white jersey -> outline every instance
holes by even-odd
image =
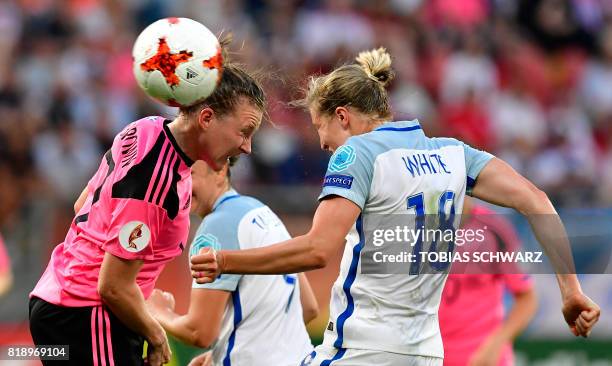
[[[201,285],[193,282],[192,288],[218,289],[231,292],[231,298],[225,310],[219,337],[213,347],[213,355],[214,365],[233,366],[296,365],[313,349],[303,321],[303,314],[300,299],[300,290],[297,275],[243,275],[223,274],[213,283]],[[235,190],[230,190],[220,197],[215,204],[213,210],[202,222],[198,229],[190,251],[191,255],[198,253],[201,248],[211,246],[217,249],[230,250],[255,248],[273,244],[291,238],[281,221],[270,208],[253,198],[237,194]]]
[[[334,153],[330,161],[319,200],[334,195],[349,199],[363,210],[347,238],[339,275],[332,288],[329,323],[324,335],[324,344],[336,348],[339,352],[328,362],[341,359],[346,349],[376,350],[403,354],[443,358],[443,347],[439,329],[437,313],[446,276],[446,269],[440,269],[440,273],[423,273],[422,267],[430,263],[407,263],[411,274],[363,274],[364,222],[400,214],[418,215],[444,213],[460,214],[466,192],[472,188],[479,173],[492,156],[451,138],[427,138],[416,121],[386,123],[372,132],[352,137]]]

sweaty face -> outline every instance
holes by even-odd
[[[340,123],[338,116],[334,114],[331,115],[321,114],[314,108],[310,108],[310,113],[313,125],[319,136],[321,149],[328,151],[333,152],[339,147],[344,144],[347,139],[351,136],[350,131],[344,129]]]
[[[253,135],[260,126],[263,116],[263,112],[244,98],[242,98],[235,108],[233,112],[223,115],[215,117],[211,124],[208,132],[210,137],[206,156],[202,158],[209,164],[211,168],[217,171],[222,169],[230,157],[251,153],[251,144]]]

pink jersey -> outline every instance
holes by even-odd
[[[10,271],[10,261],[4,245],[3,239],[1,235],[0,236],[0,275],[4,274]]]
[[[501,275],[492,270],[488,273],[478,274],[450,274],[443,291],[439,312],[439,320],[444,348],[444,366],[463,366],[467,364],[471,356],[491,333],[501,325],[504,319],[503,293],[505,288],[514,294],[526,291],[532,288],[532,281],[529,275],[521,274],[518,270],[511,274],[506,267]],[[481,251],[483,246],[488,250],[511,251],[518,249],[520,242],[511,224],[489,209],[479,206],[475,206],[463,228],[468,229],[477,229],[486,227],[484,242],[477,244]],[[512,344],[505,344],[498,365],[504,366],[513,364]],[[467,243],[456,250],[468,250],[473,243]]]
[[[131,123],[115,138],[112,148],[105,154],[98,170],[88,184],[88,195],[85,203],[74,219],[65,240],[54,249],[47,268],[31,294],[53,304],[71,307],[101,305],[101,300],[97,290],[99,272],[105,251],[126,260],[143,260],[143,265],[136,280],[145,298],[149,297],[165,264],[181,253],[187,240],[189,228],[189,209],[191,194],[191,161],[180,148],[169,131],[166,121],[160,117],[149,117]]]

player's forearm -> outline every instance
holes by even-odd
[[[552,211],[544,214],[527,214],[526,216],[536,238],[546,253],[550,261],[557,276],[557,280],[563,296],[567,296],[573,293],[581,291],[574,263],[570,242],[560,217],[559,217],[552,207]],[[539,211],[543,211],[548,207],[552,206],[546,197],[547,202],[540,204],[545,207]]]
[[[305,274],[301,272],[298,276],[299,280],[300,292],[300,301],[302,306],[304,323],[307,324],[312,320],[318,316],[319,312],[319,306],[313,291]]]
[[[515,295],[514,299],[514,303],[503,324],[495,333],[501,344],[508,342],[513,342],[516,337],[526,328],[533,317],[537,309],[537,297],[534,290],[530,290],[525,292]]]
[[[247,274],[274,274],[297,273],[325,267],[329,254],[312,236],[307,234],[281,243],[261,248],[244,250],[222,251],[219,254],[222,273]]]
[[[110,309],[115,316],[117,316],[122,323],[135,332],[141,335],[150,343],[155,346],[162,344],[165,340],[164,330],[148,311],[145,304],[144,298],[140,289],[136,283],[124,285],[107,285],[99,289],[100,294],[104,302]]]
[[[154,315],[164,329],[170,334],[182,342],[190,345],[202,348],[209,348],[218,335],[214,336],[207,334],[208,329],[209,327],[205,324],[191,324],[193,323],[187,315],[180,315],[168,308],[164,308]]]
[[[525,214],[537,240],[546,253],[555,271],[562,295],[565,296],[580,291],[580,286],[576,274],[570,242],[564,225],[548,198],[543,192],[533,197],[530,202],[525,204],[521,207],[521,211]]]

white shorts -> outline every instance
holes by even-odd
[[[443,358],[421,356],[409,355],[372,350],[350,349],[339,349],[323,345],[318,345],[314,351],[303,360],[300,366],[370,366],[374,365],[379,366],[443,366]]]

